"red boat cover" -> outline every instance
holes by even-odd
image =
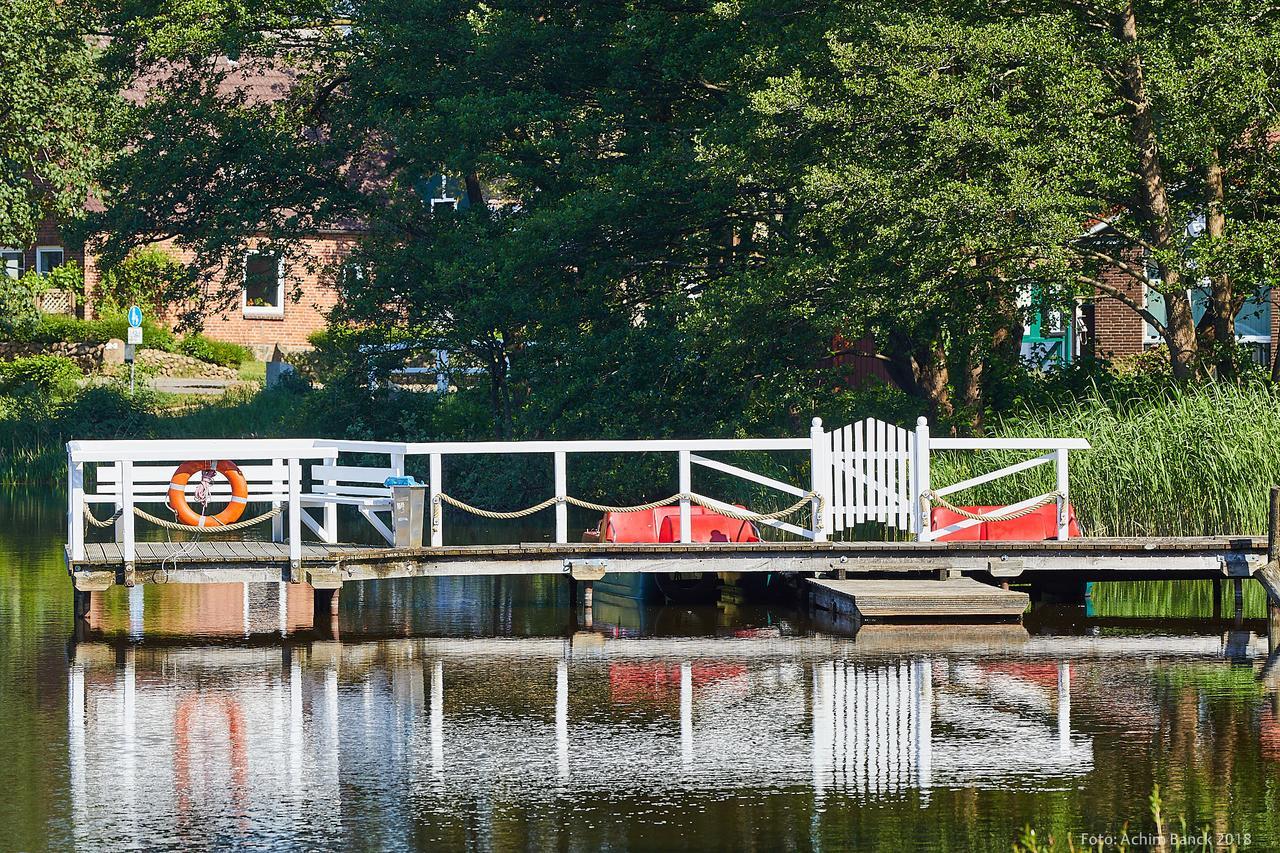
[[[984,521],[969,527],[937,537],[937,541],[1043,541],[1057,538],[1056,504],[1048,504],[1021,518],[1002,521]],[[956,513],[943,507],[936,507],[931,510],[931,530],[938,530],[965,519]],[[1068,503],[1068,528],[1070,537],[1078,537],[1082,535],[1072,506]],[[973,514],[995,513],[1005,508],[996,506],[968,506],[963,508]]]
[[[606,513],[601,521],[601,542],[679,542],[679,506],[663,506],[648,512]],[[726,541],[731,542],[760,542],[756,529],[750,523],[731,519],[696,504],[690,507],[692,542]]]

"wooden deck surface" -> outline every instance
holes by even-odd
[[[574,564],[600,567],[609,573],[656,572],[790,572],[823,573],[840,570],[850,574],[927,573],[942,571],[981,572],[997,577],[1017,577],[1026,572],[1066,571],[1091,576],[1249,576],[1265,562],[1266,540],[1257,536],[1129,539],[1082,538],[1060,542],[773,542],[748,544],[610,543],[534,543],[403,549],[362,545],[307,543],[302,548],[301,580],[324,586],[338,586],[344,582],[397,577],[472,575],[563,574]],[[134,566],[136,582],[196,583],[281,580],[290,570],[287,544],[261,541],[203,541],[180,543],[138,542]],[[79,587],[100,589],[123,580],[124,562],[119,543],[87,543],[84,560],[67,560]]]
[[[819,608],[856,619],[923,618],[936,619],[997,618],[1018,618],[1029,605],[1029,596],[1023,592],[1005,590],[967,578],[943,579],[849,579],[839,580],[810,578],[809,583],[813,603]]]

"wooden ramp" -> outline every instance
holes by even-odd
[[[1025,593],[1000,589],[968,578],[958,578],[946,580],[922,579],[883,580],[875,579],[855,579],[839,580],[810,578],[811,599],[814,606],[839,615],[861,620],[905,618],[951,619],[1018,618],[1029,605],[1029,596]]]

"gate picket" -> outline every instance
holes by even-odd
[[[838,531],[869,521],[878,521],[900,529],[907,529],[911,520],[910,469],[914,437],[909,430],[869,417],[829,432],[833,471],[832,494],[833,528]]]

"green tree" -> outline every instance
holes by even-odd
[[[69,221],[82,216],[102,165],[105,119],[114,101],[95,62],[95,52],[77,15],[69,4],[35,0],[0,0],[0,245],[26,246],[34,241],[37,227],[47,216]]]
[[[1234,375],[1235,316],[1247,300],[1272,284],[1280,254],[1277,183],[1280,160],[1275,144],[1280,108],[1280,11],[1270,5],[1223,0],[1191,4],[1153,0],[1086,2],[1053,0],[1032,14],[1057,16],[1072,23],[1071,43],[1078,45],[1081,65],[1094,71],[1106,88],[1102,101],[1080,100],[1082,147],[1107,166],[1095,184],[1081,183],[1104,212],[1102,226],[1073,244],[1082,259],[1120,268],[1132,281],[1162,295],[1166,310],[1160,316],[1128,294],[1092,277],[1091,283],[1129,305],[1155,327],[1167,343],[1174,375],[1183,380],[1215,368],[1221,377]],[[1189,291],[1203,289],[1207,310],[1197,330]]]

